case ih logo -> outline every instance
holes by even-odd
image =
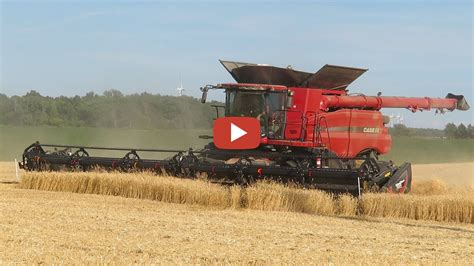
[[[380,128],[364,127],[363,130],[364,133],[378,133],[380,132]]]
[[[374,127],[367,127],[353,126],[351,127],[338,126],[334,127],[325,128],[327,127],[321,127],[320,130],[322,132],[326,131],[333,132],[347,132],[347,131],[355,133],[370,133],[377,134],[382,132],[382,128]]]
[[[223,117],[215,120],[213,129],[214,137],[214,143],[218,149],[253,149],[258,147],[260,143],[260,122],[256,118],[248,117]]]

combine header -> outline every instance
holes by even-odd
[[[412,175],[410,163],[406,162],[397,167],[394,163],[379,160],[378,156],[389,152],[392,141],[386,126],[390,119],[380,113],[381,108],[405,108],[414,112],[434,109],[438,111],[468,110],[469,106],[463,96],[450,94],[443,98],[420,98],[354,95],[348,94],[347,87],[367,70],[365,69],[326,65],[314,74],[271,66],[225,61],[220,61],[237,82],[201,87],[203,104],[210,90],[223,90],[227,98],[223,106],[216,106],[217,116],[221,107],[225,117],[254,117],[260,121],[261,138],[259,147],[251,150],[232,150],[218,149],[212,141],[201,150],[172,150],[116,148],[59,145],[34,143],[25,149],[19,167],[31,171],[48,171],[67,170],[86,171],[95,167],[123,171],[149,170],[160,174],[164,173],[183,178],[194,178],[204,172],[211,181],[229,184],[248,184],[260,179],[268,179],[286,183],[296,183],[309,188],[348,192],[356,194],[364,190],[404,193],[410,192]],[[125,156],[118,158],[93,156],[93,150],[123,151]],[[140,152],[166,153],[170,155],[167,159],[157,160],[141,158]],[[212,139],[212,135],[199,137]]]

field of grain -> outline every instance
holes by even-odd
[[[318,190],[309,190],[268,182],[259,182],[249,187],[243,188],[236,186],[230,188],[210,183],[204,180],[179,179],[166,176],[158,176],[153,173],[142,173],[72,172],[31,172],[23,175],[19,187],[25,189],[32,189],[65,192],[119,196],[129,198],[146,199],[164,202],[217,207],[217,208],[252,209],[270,211],[288,211],[322,215],[345,216],[405,218],[419,220],[430,220],[451,222],[474,223],[474,189],[459,182],[463,186],[449,185],[439,178],[435,179],[427,179],[414,182],[413,193],[406,195],[371,193],[365,193],[361,200],[348,195],[341,196],[329,194]],[[452,172],[452,177],[457,173]]]
[[[8,184],[15,179],[12,163],[1,163],[0,169],[0,215],[0,225],[4,230],[0,237],[0,244],[4,247],[0,262],[63,262],[67,263],[100,262],[130,263],[135,262],[214,263],[307,263],[311,262],[330,263],[447,263],[468,264],[474,256],[474,225],[468,222],[418,221],[400,217],[399,211],[361,215],[356,216],[355,200],[347,196],[335,201],[323,193],[304,191],[272,184],[261,184],[246,192],[242,198],[242,191],[236,188],[229,191],[219,186],[203,183],[193,183],[194,190],[189,188],[188,180],[169,180],[165,178],[154,183],[153,189],[129,189],[131,184],[124,181],[102,184],[98,181],[82,184],[84,191],[74,191],[79,186],[65,186],[60,182],[48,184],[50,190],[62,190],[99,195],[19,189],[17,184]],[[405,207],[416,204],[416,200],[458,196],[462,199],[472,198],[474,162],[452,165],[414,166],[415,181],[413,195],[403,197]],[[135,176],[135,183],[149,184],[145,177]],[[392,206],[393,202],[374,202],[382,206]],[[122,184],[110,191],[110,184]],[[160,192],[160,186],[167,185],[168,190]],[[399,201],[398,196],[391,197],[387,199]],[[437,189],[430,192],[426,190],[430,186]],[[372,200],[380,200],[376,194]],[[427,220],[438,220],[429,216]],[[373,218],[372,215],[386,218]]]

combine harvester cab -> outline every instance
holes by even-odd
[[[249,150],[234,150],[218,149],[212,141],[201,150],[174,150],[115,148],[57,145],[34,143],[25,149],[20,167],[27,170],[75,170],[86,171],[96,166],[111,170],[129,171],[148,170],[186,178],[193,178],[204,172],[211,181],[227,184],[248,184],[264,179],[285,183],[296,183],[304,187],[359,194],[363,191],[377,191],[395,193],[406,193],[410,191],[412,177],[411,164],[406,162],[399,166],[378,159],[379,155],[389,153],[392,141],[387,128],[388,120],[379,110],[383,108],[406,108],[413,112],[434,109],[439,111],[468,110],[469,106],[463,96],[450,94],[445,98],[421,98],[354,95],[348,94],[347,87],[367,70],[358,68],[325,65],[315,73],[298,71],[288,68],[228,61],[220,61],[237,82],[206,86],[202,88],[202,103],[206,102],[207,95],[210,90],[223,90],[226,96],[225,105],[216,107],[218,117],[220,108],[224,108],[224,117],[254,117],[260,124],[261,139],[258,148]],[[95,157],[90,155],[90,150],[108,150],[127,152],[122,158],[108,157]],[[167,159],[155,160],[141,158],[139,152],[171,153]],[[54,148],[53,152],[45,151],[47,147]],[[214,136],[199,136],[210,139]]]

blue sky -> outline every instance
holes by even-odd
[[[84,94],[89,91],[100,93],[109,88],[118,89],[125,93],[146,92],[174,95],[181,79],[188,95],[199,96],[199,86],[233,81],[217,61],[223,59],[286,66],[290,64],[296,69],[312,72],[317,70],[326,63],[368,68],[368,72],[348,88],[353,92],[360,92],[370,95],[382,91],[384,95],[444,97],[448,92],[464,94],[472,104],[473,76],[473,6],[471,1],[421,2],[417,1],[397,2],[310,2],[298,1],[289,3],[240,1],[236,2],[159,2],[95,1],[15,2],[1,1],[1,40],[0,93],[21,95],[32,89],[49,96]],[[408,126],[431,127],[443,127],[448,122],[474,123],[472,111],[450,113],[440,116],[433,112],[412,114],[404,110],[385,110],[386,114],[402,114]]]

